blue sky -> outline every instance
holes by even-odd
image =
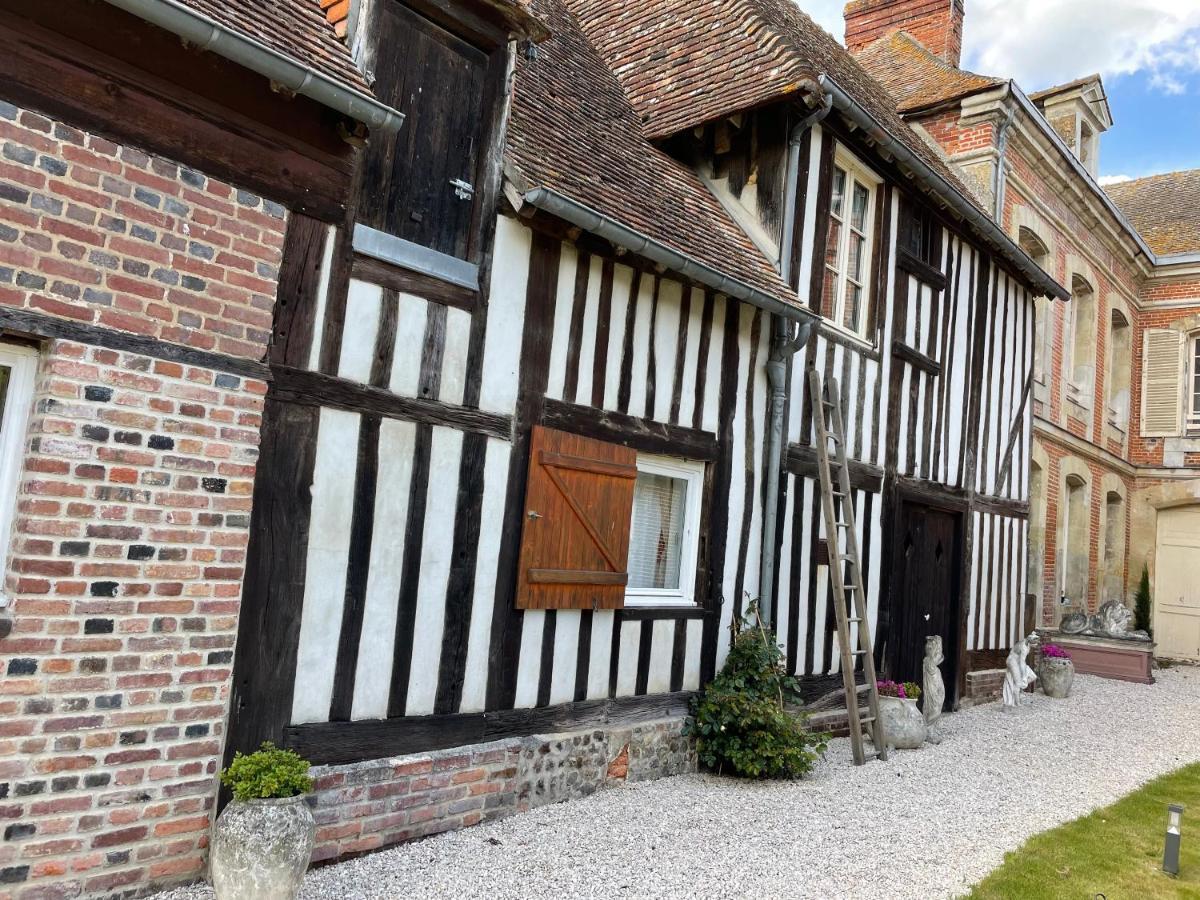
[[[966,0],[963,68],[1000,77],[1013,77],[1028,92],[1096,72],[1102,74],[1116,124],[1102,139],[1100,164],[1102,177],[1135,177],[1182,168],[1200,168],[1200,0]],[[843,33],[842,0],[798,0],[800,6],[840,40]]]

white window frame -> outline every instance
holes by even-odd
[[[686,507],[680,549],[680,587],[676,589],[626,588],[625,603],[627,607],[665,606],[674,607],[696,605],[695,590],[699,553],[700,519],[705,466],[702,462],[671,457],[639,454],[635,465],[639,473],[659,475],[684,480],[686,484]],[[633,534],[635,509],[631,512],[630,533]]]
[[[1184,431],[1193,434],[1200,431],[1200,399],[1196,391],[1196,382],[1200,374],[1200,332],[1192,332],[1186,336],[1186,343],[1188,358],[1186,369],[1187,378],[1184,387],[1185,409]]]
[[[19,482],[25,455],[28,425],[31,410],[38,363],[38,351],[31,347],[0,342],[0,366],[9,366],[11,373],[0,428],[0,553],[6,569],[9,553]],[[0,592],[0,609],[8,605],[8,598]]]
[[[835,260],[836,269],[823,260],[819,262],[826,271],[833,271],[836,275],[832,316],[823,320],[843,333],[869,344],[873,343],[868,327],[874,302],[873,287],[871,279],[875,251],[875,223],[879,192],[884,180],[866,166],[840,143],[834,153],[834,168],[843,170],[847,177],[844,196],[843,217],[834,217],[831,201],[829,213],[830,219],[837,218],[842,225]],[[865,220],[863,262],[865,270],[862,283],[861,324],[859,331],[844,326],[846,283],[849,279],[846,267],[850,238],[853,229],[849,223],[849,215],[852,208],[853,188],[856,183],[868,189],[868,198]],[[828,239],[828,222],[826,222],[826,239]],[[830,179],[835,178],[835,172],[830,172]]]

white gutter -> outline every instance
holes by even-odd
[[[809,310],[780,299],[678,251],[591,208],[549,188],[537,187],[523,193],[523,201],[599,237],[660,264],[668,269],[730,297],[749,303],[766,311],[799,322],[818,320],[818,316]]]
[[[900,165],[911,171],[916,179],[942,202],[972,227],[975,232],[1011,261],[1032,286],[1046,296],[1069,301],[1070,293],[1042,270],[991,218],[927,163],[901,142],[827,75],[820,75],[821,86],[832,96],[834,105],[842,114],[865,132],[885,151],[893,156]]]
[[[396,132],[403,124],[404,114],[362,91],[353,88],[264,44],[253,37],[227,27],[177,0],[105,0],[110,4],[176,35],[200,49],[213,52],[267,78],[291,92],[302,95],[366,125],[371,129],[386,132]]]

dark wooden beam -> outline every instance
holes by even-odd
[[[786,469],[793,474],[813,479],[819,478],[816,449],[810,446],[795,444],[790,444],[787,449],[785,463]],[[882,468],[855,460],[847,459],[852,488],[877,493],[882,489],[884,473]]]
[[[538,734],[631,723],[687,714],[693,691],[664,694],[580,701],[539,708],[303,725],[289,727],[284,731],[283,746],[295,751],[315,765],[334,765]]]
[[[924,353],[898,339],[892,341],[892,353],[893,357],[900,359],[933,376],[939,376],[941,372],[941,364]]]
[[[897,268],[910,274],[927,285],[939,291],[944,289],[946,282],[945,275],[940,271],[915,255],[905,247],[898,247],[896,262]]]
[[[271,380],[270,370],[263,362],[203,351],[145,336],[131,334],[100,326],[55,318],[25,309],[0,308],[0,333],[41,338],[60,339],[122,351],[267,381]]]
[[[574,404],[547,398],[543,407],[540,424],[550,427],[629,447],[643,452],[677,456],[704,462],[714,461],[718,455],[718,444],[715,434],[682,426],[668,424],[594,407]]]
[[[400,292],[415,295],[430,301],[473,312],[479,304],[479,291],[466,288],[374,258],[355,254],[352,265],[351,277]]]
[[[420,424],[447,426],[471,433],[481,433],[507,440],[512,438],[512,420],[510,416],[457,406],[430,399],[402,397],[381,388],[369,386],[322,374],[283,366],[273,368],[274,380],[269,395],[273,400],[315,407],[328,407],[410,421]]]

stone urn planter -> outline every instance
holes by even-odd
[[[212,830],[210,854],[210,878],[218,900],[295,900],[308,867],[315,841],[315,822],[304,795],[313,789],[308,763],[293,752],[277,749],[268,742],[257,752],[247,755],[239,753],[221,775],[222,783],[233,791],[234,799],[220,814]]]
[[[217,819],[212,833],[210,874],[217,900],[293,900],[297,895],[308,867],[315,840],[315,822],[303,796],[275,799],[262,799],[230,803]]]
[[[1045,694],[1050,697],[1057,698],[1065,698],[1069,695],[1075,672],[1073,663],[1065,651],[1058,650],[1065,655],[1058,655],[1047,653],[1050,648],[1058,649],[1052,644],[1043,649],[1043,654],[1037,672],[1040,683]]]
[[[927,739],[927,727],[924,716],[918,706],[920,691],[915,684],[900,685],[890,682],[880,682],[879,710],[884,739],[888,746],[898,749],[919,749]]]

